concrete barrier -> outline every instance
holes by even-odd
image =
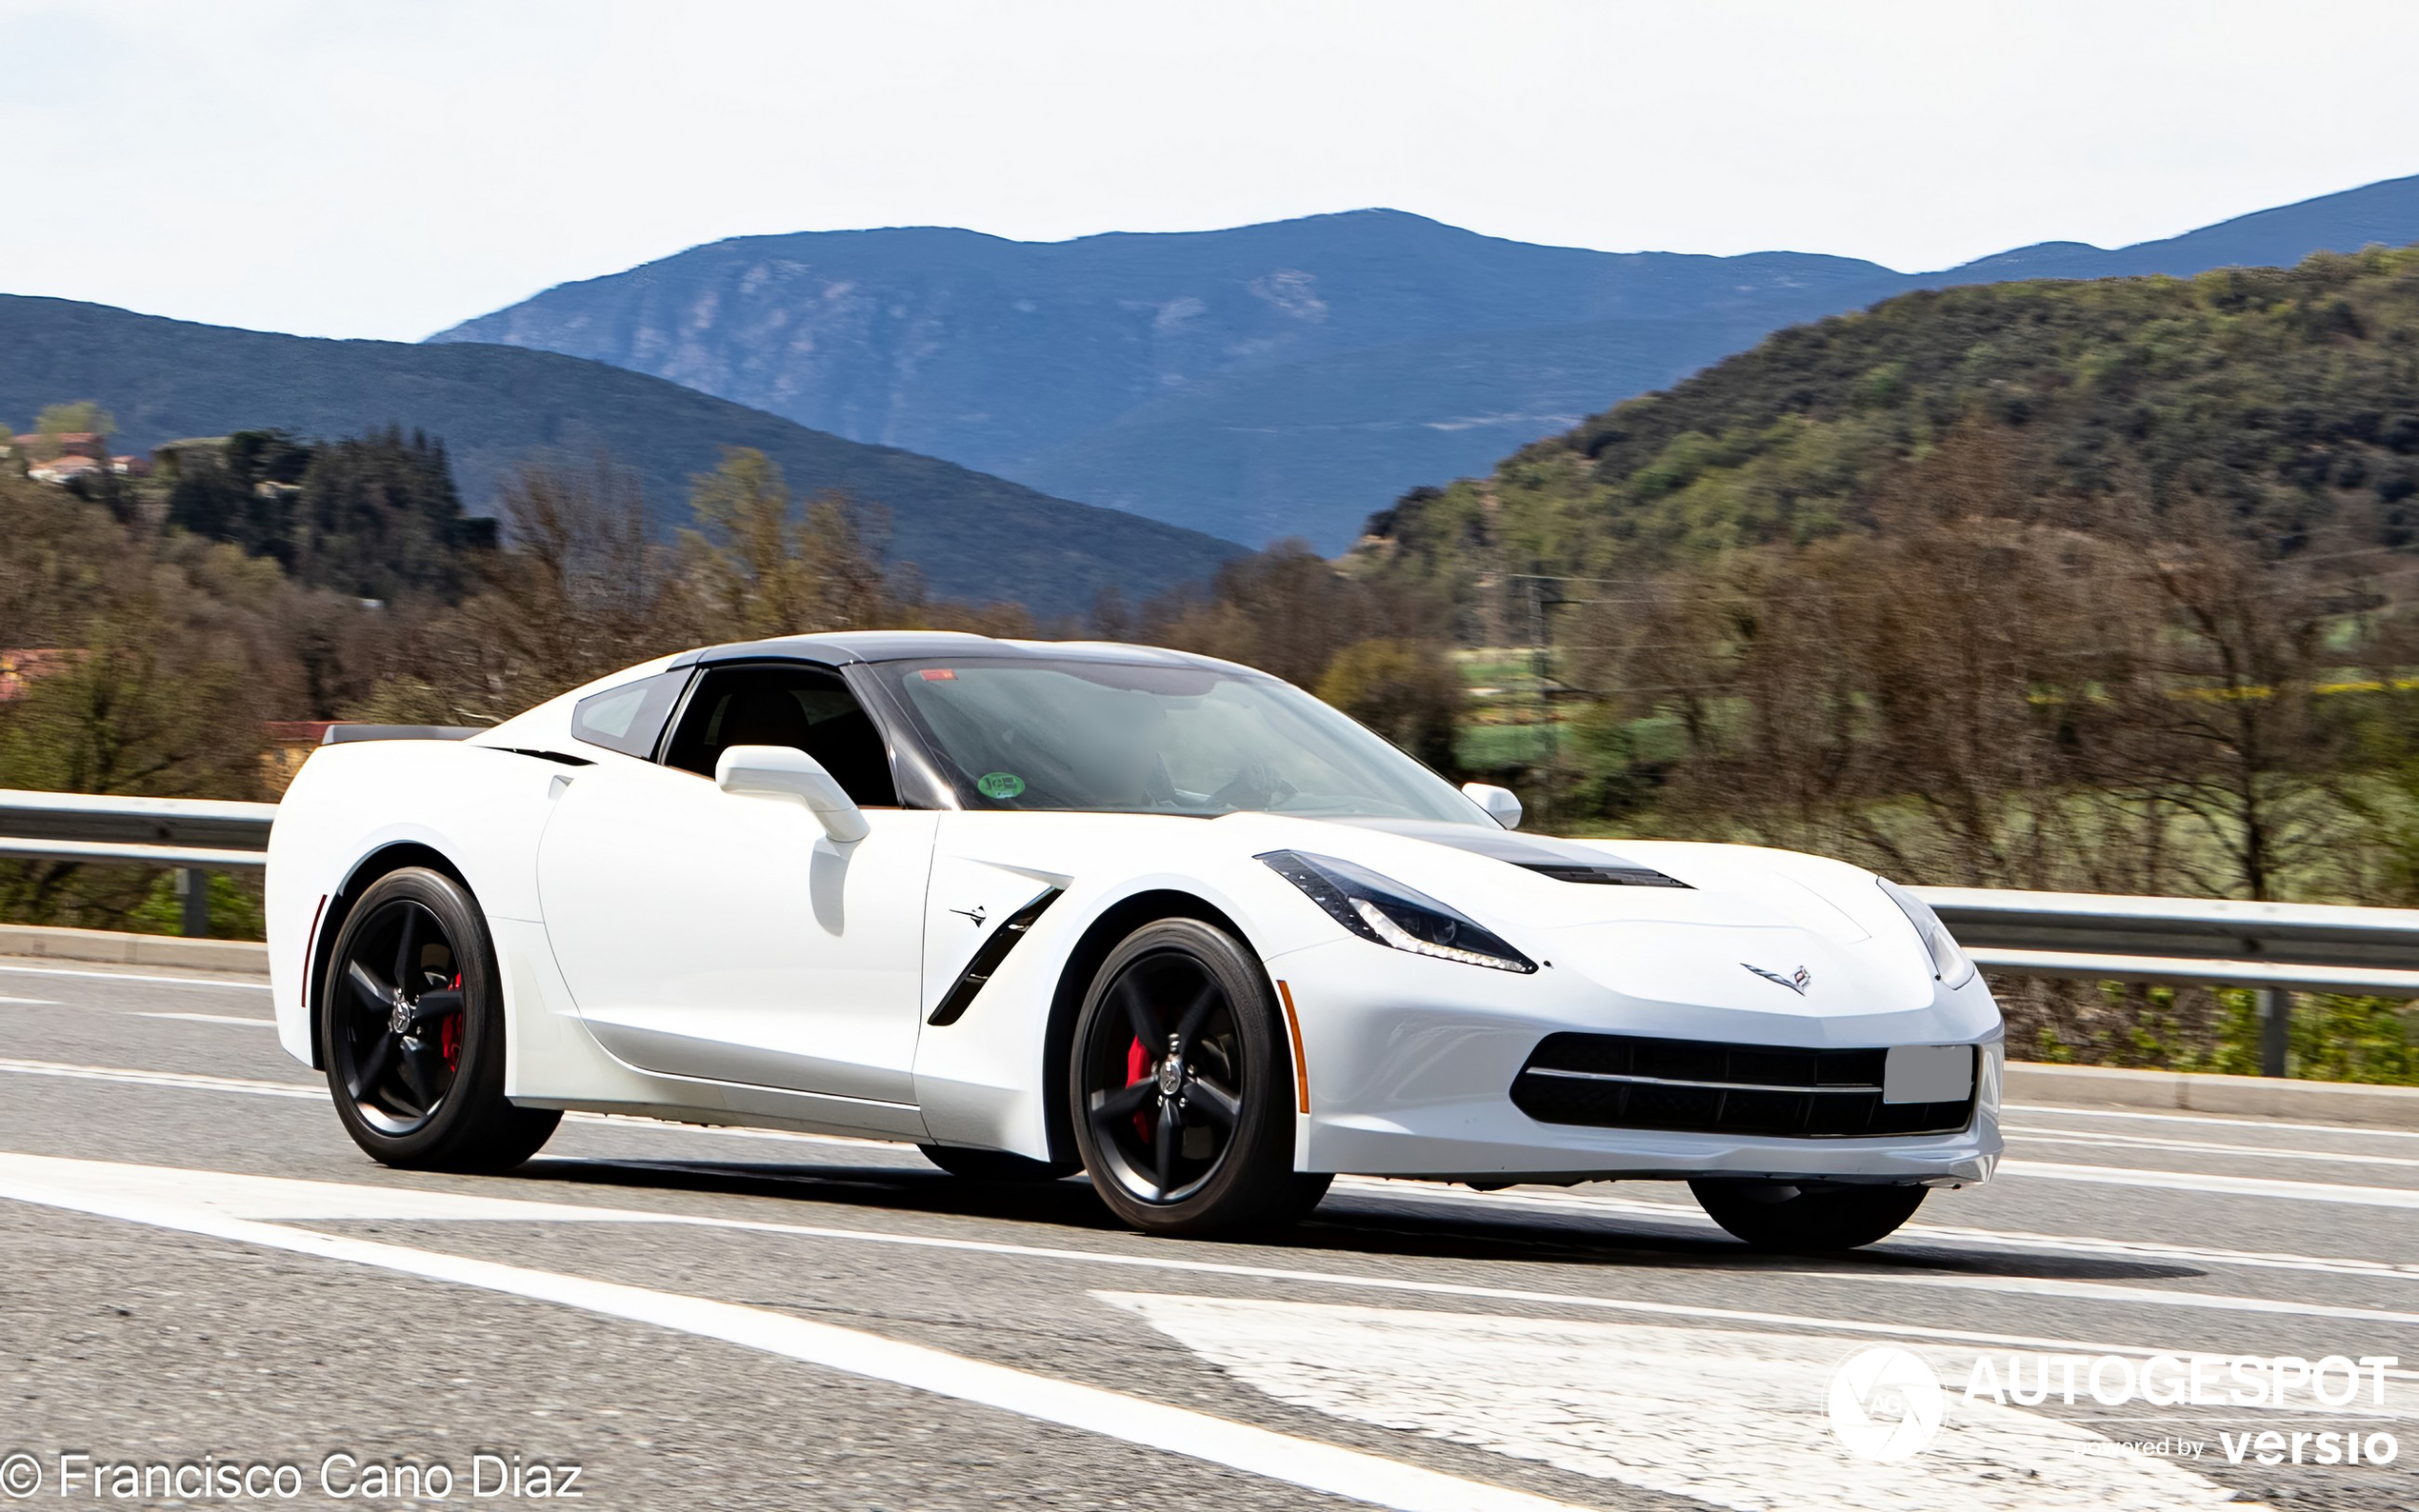
[[[261,943],[43,926],[0,925],[0,955],[166,967],[189,968],[223,974],[267,977],[269,970],[267,946]]]
[[[2007,1064],[2005,1100],[2009,1104],[2191,1112],[2218,1116],[2419,1129],[2419,1088],[2271,1078],[2011,1062]]]

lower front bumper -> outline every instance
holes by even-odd
[[[1535,1124],[1504,1102],[1489,1109],[1468,1109],[1452,1132],[1360,1115],[1310,1118],[1303,1164],[1314,1171],[1489,1183],[1713,1177],[1965,1185],[1989,1181],[2002,1149],[1994,1120],[1978,1112],[1973,1126],[1954,1134],[1865,1139],[1742,1139],[1720,1135]]]
[[[1272,976],[1287,982],[1302,1038],[1311,1106],[1298,1124],[1297,1168],[1313,1172],[1498,1183],[1712,1177],[1974,1185],[1990,1180],[2003,1148],[1998,1124],[2004,1060],[1999,1012],[1979,978],[1904,1006],[1864,1012],[1765,1011],[1636,1000],[1566,971],[1514,977],[1341,941],[1289,953],[1269,963]],[[1663,1130],[1544,1122],[1514,1106],[1511,1088],[1543,1038],[1569,1030],[1821,1047],[1969,1044],[1981,1048],[1972,1116],[1951,1132],[1833,1137]]]

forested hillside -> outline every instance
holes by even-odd
[[[276,428],[305,439],[358,435],[395,425],[441,439],[470,511],[493,514],[508,479],[531,460],[588,465],[603,454],[636,472],[659,532],[684,522],[690,478],[714,468],[728,448],[763,450],[801,490],[842,489],[887,515],[889,560],[915,563],[934,592],[955,598],[1020,601],[1040,613],[1082,612],[1105,586],[1140,595],[1205,577],[1236,549],[1225,542],[1115,510],[1078,505],[925,455],[853,442],[654,378],[571,357],[503,347],[319,340],[170,321],[90,304],[0,295],[0,422],[23,425],[41,406],[62,400],[95,399],[118,417],[121,445],[137,450],[175,438]]]
[[[1702,563],[1734,547],[1806,542],[1875,527],[1892,478],[1935,453],[1952,434],[1991,435],[2009,493],[2079,530],[2106,527],[2119,498],[2146,500],[2155,513],[2187,497],[2216,502],[2232,528],[2280,559],[2328,544],[2406,548],[2419,534],[2419,249],[2316,256],[2289,269],[2223,269],[2193,277],[1984,286],[1907,294],[1862,312],[1792,328],[1664,391],[1633,399],[1508,458],[1488,476],[1413,494],[1373,522],[1364,563],[1449,587],[1467,604],[1480,576],[1512,573],[1622,575]]]

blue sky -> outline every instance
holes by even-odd
[[[1216,0],[1212,2],[618,0],[84,0],[72,5],[0,1],[0,138],[12,171],[0,290],[96,300],[166,315],[314,334],[412,338],[537,291],[731,234],[935,223],[1042,240],[1097,231],[1197,229],[1383,204],[1508,237],[1613,249],[1834,251],[1925,269],[2039,239],[2130,242],[2419,169],[2419,8],[2336,0],[1974,3],[1616,3],[1612,0]]]

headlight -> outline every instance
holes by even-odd
[[[1959,946],[1945,925],[1929,905],[1904,887],[1885,879],[1877,879],[1879,885],[1913,925],[1929,957],[1937,979],[1952,989],[1963,985],[1977,971],[1974,964]]]
[[[1281,850],[1256,857],[1298,887],[1348,929],[1365,939],[1418,955],[1519,973],[1535,972],[1535,964],[1480,925],[1437,901],[1352,864],[1337,859]]]

